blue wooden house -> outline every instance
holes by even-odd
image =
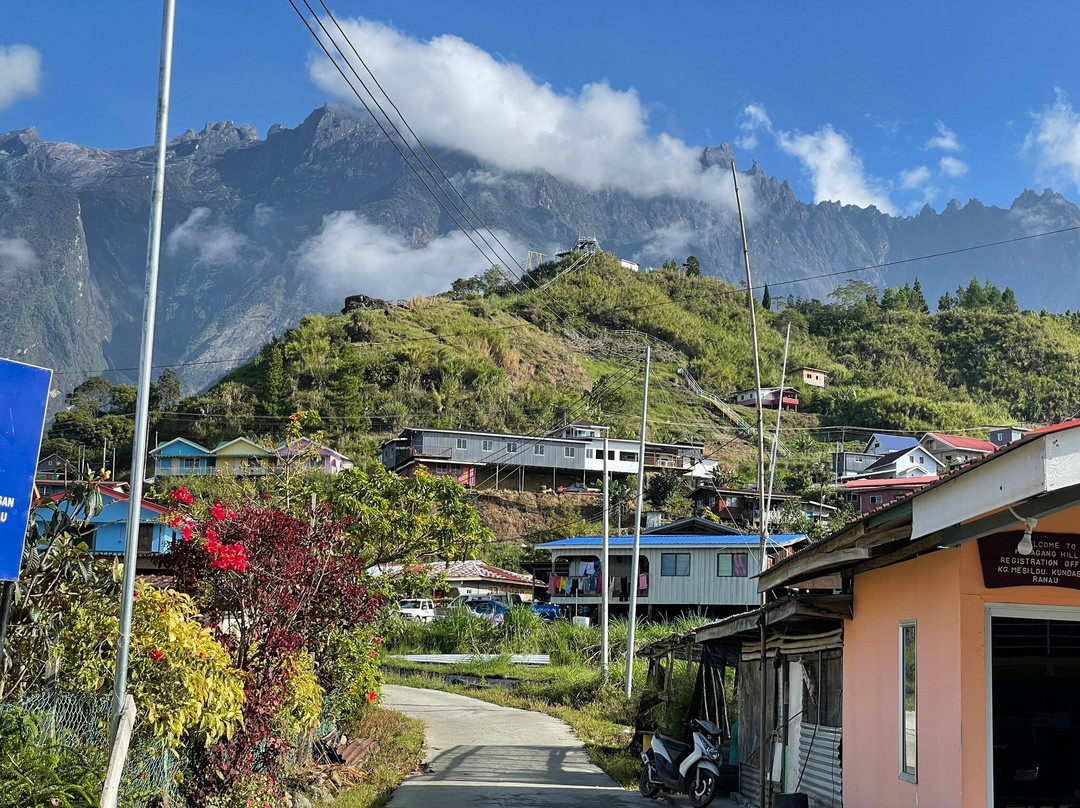
[[[90,551],[97,555],[121,555],[125,549],[129,501],[129,496],[109,485],[98,484],[102,502],[102,510],[90,519],[84,539]],[[166,509],[144,500],[142,504],[138,537],[138,552],[140,557],[150,557],[164,552],[172,541],[180,539],[180,530],[171,527],[160,519],[167,513]],[[77,503],[62,499],[62,494],[51,497],[66,514],[78,507]],[[52,518],[50,508],[40,507],[35,510],[35,518],[40,526]],[[140,561],[139,567],[147,566]]]
[[[185,438],[178,437],[156,447],[149,453],[155,463],[154,476],[200,476],[215,473],[216,459],[211,450]]]

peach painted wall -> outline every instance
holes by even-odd
[[[919,806],[955,806],[959,808],[987,808],[987,760],[985,624],[986,604],[1011,604],[1080,607],[1080,591],[1053,587],[984,588],[977,544],[973,541],[958,548],[940,551],[855,578],[853,618],[844,629],[843,759],[845,808],[905,808]],[[900,621],[917,620],[918,740],[918,784],[899,779],[899,684],[898,635]],[[1080,526],[1076,523],[1051,526],[1052,517],[1040,522],[1050,532],[1075,532]]]
[[[961,806],[961,714],[959,672],[961,615],[959,606],[960,550],[946,550],[856,577],[854,589],[853,619],[845,626],[843,717],[843,800],[845,808],[905,808],[917,806]],[[918,748],[918,784],[899,779],[899,623],[917,620]]]

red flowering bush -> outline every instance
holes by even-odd
[[[384,599],[366,589],[366,561],[350,552],[346,521],[330,521],[322,511],[313,519],[299,519],[277,509],[244,502],[231,512],[217,502],[203,519],[181,516],[178,524],[191,529],[192,539],[173,543],[164,561],[178,575],[178,588],[194,597],[245,675],[244,723],[239,732],[196,754],[200,799],[225,792],[259,772],[277,776],[291,741],[282,724],[290,709],[290,679],[300,653],[308,653],[317,663],[316,675],[324,688],[336,678],[329,662],[337,638],[371,622]]]

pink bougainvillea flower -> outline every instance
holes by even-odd
[[[377,649],[372,649],[371,653],[370,654],[371,658],[373,659],[377,658],[378,654],[378,653]]]
[[[220,503],[216,503],[210,510],[209,515],[217,521],[221,521],[225,520],[227,513],[224,507]]]
[[[171,496],[174,501],[187,505],[193,504],[193,496],[187,488],[183,487],[178,487],[172,491]]]
[[[374,703],[378,698],[377,692],[372,691],[367,694],[367,698],[370,703]]]
[[[179,514],[174,514],[168,521],[168,526],[175,528],[179,526],[183,520],[183,517]]]
[[[161,660],[165,656],[162,652],[155,648],[150,651],[150,655],[152,659],[156,662]]]
[[[184,541],[191,541],[193,536],[193,531],[191,527],[186,524],[181,530],[182,537]]]

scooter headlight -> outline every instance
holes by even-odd
[[[707,758],[713,761],[719,760],[720,756],[720,752],[718,749],[711,747],[707,747],[705,750],[705,754]]]

